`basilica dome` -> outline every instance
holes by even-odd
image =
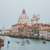
[[[36,18],[32,18],[31,21],[36,21]]]
[[[25,24],[25,23],[29,24],[30,20],[29,22],[29,18],[25,11],[25,9],[23,9],[22,13],[19,17],[18,23]]]
[[[35,14],[34,14],[31,20],[32,21],[36,21],[36,17]]]
[[[19,18],[19,20],[29,20],[29,16],[28,18],[27,14],[21,14]]]
[[[23,9],[22,13],[19,17],[19,20],[29,20],[29,18],[27,14],[25,13],[25,9]]]

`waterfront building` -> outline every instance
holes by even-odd
[[[50,25],[41,23],[37,24],[36,24],[39,28],[39,30],[45,30],[49,32],[50,32]],[[35,25],[34,24],[34,26],[35,26]]]
[[[47,35],[46,39],[47,37],[47,40],[50,40],[50,32],[48,32]]]
[[[12,32],[16,32],[17,34],[18,30],[18,27],[22,27],[24,25],[20,24],[16,24],[12,25]]]
[[[37,26],[33,26],[34,34],[38,34],[36,35],[39,36],[39,27]]]
[[[28,25],[24,25],[24,31],[23,29],[25,37],[28,37]]]
[[[3,28],[1,32],[2,35],[7,34],[11,33],[10,32],[10,30],[6,30],[4,26],[3,27]]]
[[[20,31],[23,26],[22,24],[15,24],[13,25],[12,26],[12,30],[11,35],[18,35],[20,33],[21,35],[21,31]]]
[[[33,29],[32,25],[30,26],[28,26],[28,37],[33,37],[34,35]]]
[[[40,30],[39,33],[39,38],[47,39],[47,33],[49,33],[45,30]]]

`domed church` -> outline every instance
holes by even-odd
[[[37,14],[35,17],[35,14],[34,14],[31,20],[31,24],[32,24],[40,23],[40,16],[39,13],[37,17]]]
[[[38,23],[40,23],[40,16],[39,13],[37,17],[37,14],[35,17],[35,13],[33,16],[31,20],[31,24],[29,18],[25,11],[25,9],[23,9],[22,13],[19,17],[18,24],[23,24],[32,25]]]
[[[30,23],[28,15],[26,13],[24,8],[22,12],[22,13],[19,18],[18,23],[25,24],[29,25]]]

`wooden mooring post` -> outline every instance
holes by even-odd
[[[1,43],[0,45],[0,50],[1,50]]]

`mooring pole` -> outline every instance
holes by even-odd
[[[1,50],[1,43],[0,45],[0,50]]]
[[[7,44],[7,48],[9,48],[8,42]]]

